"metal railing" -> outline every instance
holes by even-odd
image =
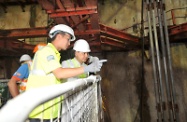
[[[178,20],[181,19],[179,20],[183,19],[187,19],[187,14],[184,12],[180,12],[180,14],[176,14],[175,11],[179,10],[177,11],[186,11],[187,9],[187,5],[186,7],[176,8],[171,9],[166,11],[165,13],[167,14],[167,19],[168,25],[171,25],[172,26],[173,25],[177,25],[180,23],[177,23],[177,18]],[[139,23],[136,23],[128,27],[126,27],[120,30],[123,31],[128,31],[128,30],[133,28],[135,26],[140,26],[141,24],[141,22],[137,22]],[[148,20],[146,19],[143,21],[145,25],[148,25]],[[182,23],[186,23],[187,22],[183,20]],[[156,19],[158,19],[158,16],[155,16]],[[169,24],[169,21],[171,21],[171,23]],[[160,23],[156,23],[157,25]],[[147,27],[146,28],[147,30]]]
[[[175,21],[178,19],[187,19],[187,5],[186,7],[174,8],[167,11],[166,12],[166,13],[170,13],[171,17],[166,19],[168,20],[166,21],[170,21],[171,20],[173,25],[177,25],[178,23]],[[181,14],[175,13],[175,11],[181,11],[179,13]],[[182,21],[185,22],[187,21]]]
[[[29,115],[32,111],[34,109],[38,106],[46,102],[63,95],[63,100],[59,101],[61,102],[61,107],[59,107],[58,113],[59,113],[58,117],[54,119],[52,118],[49,120],[52,122],[100,122],[102,119],[101,95],[100,88],[100,83],[101,77],[99,76],[88,76],[90,77],[84,79],[80,79],[56,85],[38,88],[27,91],[21,94],[15,98],[8,101],[6,105],[1,108],[0,113],[0,121],[3,122],[23,122],[27,121]],[[43,121],[41,118],[41,122]]]

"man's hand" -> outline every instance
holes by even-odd
[[[95,57],[91,64],[87,66],[84,67],[84,72],[99,72],[104,62],[107,62],[107,60],[105,59],[100,60],[96,57]]]
[[[98,57],[90,56],[89,57],[88,63],[91,63],[98,60],[100,59]]]

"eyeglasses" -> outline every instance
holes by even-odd
[[[72,39],[68,37],[66,39],[69,41]]]
[[[67,39],[69,42],[71,40],[71,36],[67,34],[63,35],[65,34],[61,34],[62,37]]]

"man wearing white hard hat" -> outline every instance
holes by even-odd
[[[62,62],[62,67],[65,68],[75,68],[83,66],[84,66],[88,65],[84,63],[88,60],[89,60],[89,62],[92,62],[94,60],[100,60],[96,57],[89,56],[89,52],[91,52],[90,46],[89,45],[87,41],[83,39],[80,39],[78,40],[74,43],[74,47],[73,48],[75,57],[73,59],[69,59]],[[88,77],[89,73],[87,72],[88,73],[84,73],[80,75],[78,75],[74,77],[63,80],[63,82],[70,81],[72,81],[79,78],[84,78]]]
[[[27,80],[30,72],[30,68],[32,63],[31,58],[28,54],[25,54],[21,56],[20,59],[21,66],[18,69],[14,74],[8,83],[9,90],[12,97],[15,97],[21,93],[23,93],[26,89]],[[38,44],[34,47],[33,52],[34,53],[35,53],[39,50],[45,46],[47,45],[45,44]]]
[[[26,84],[29,73],[29,69],[31,65],[32,61],[31,62],[31,57],[27,54],[25,54],[21,56],[19,61],[21,64],[21,65],[18,69],[13,75],[9,82],[8,83],[9,90],[12,97],[15,97],[26,90]],[[18,84],[19,82],[19,86]]]
[[[34,57],[32,67],[31,65],[31,70],[29,75],[27,84],[26,91],[29,90],[41,87],[46,86],[57,84],[60,84],[62,79],[73,77],[79,75],[83,73],[92,72],[99,72],[101,67],[103,63],[98,61],[86,66],[82,66],[78,68],[62,68],[60,62],[60,55],[59,51],[62,50],[66,50],[70,44],[70,42],[75,40],[75,37],[74,32],[71,27],[68,26],[63,24],[59,24],[55,26],[49,31],[50,42],[44,47],[36,52]],[[61,98],[57,98],[51,101],[55,104],[51,108],[51,104],[47,103],[43,103],[45,104],[39,106],[35,109],[33,110],[29,116],[30,122],[33,122],[40,121],[42,115],[43,122],[48,121],[52,118],[56,118],[58,115],[59,106]],[[96,67],[95,64],[99,64]]]

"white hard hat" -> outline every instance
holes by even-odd
[[[75,51],[86,52],[90,52],[90,50],[91,52],[90,47],[87,41],[83,39],[80,39],[76,41],[73,48]]]
[[[21,62],[26,61],[32,60],[31,59],[31,57],[27,54],[25,54],[21,56],[19,61]]]
[[[49,37],[52,38],[57,34],[62,31],[63,32],[67,33],[71,35],[71,40],[69,41],[74,41],[76,39],[74,33],[73,29],[70,27],[66,25],[62,24],[57,24],[59,25],[54,25],[56,26],[52,27],[49,33]]]

